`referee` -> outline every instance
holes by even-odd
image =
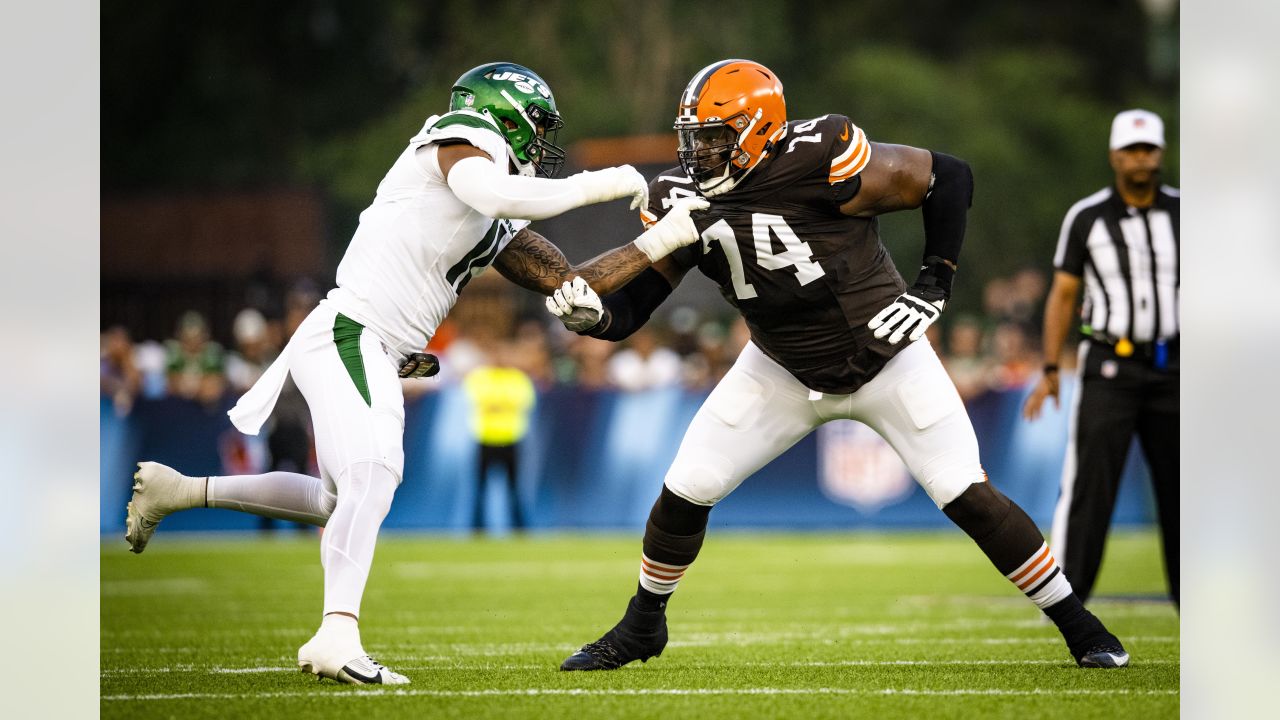
[[[1083,279],[1084,293],[1078,368],[1080,382],[1071,410],[1069,439],[1052,531],[1052,544],[1078,597],[1087,601],[1096,580],[1127,452],[1136,433],[1153,478],[1170,594],[1176,606],[1179,596],[1179,192],[1158,182],[1165,143],[1163,123],[1155,113],[1135,109],[1118,113],[1112,124],[1109,155],[1116,182],[1074,204],[1064,219],[1054,259],[1055,273],[1045,309],[1043,332],[1044,374],[1024,405],[1024,417],[1036,420],[1046,397],[1059,398],[1058,359],[1061,355]]]

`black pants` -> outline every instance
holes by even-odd
[[[1177,370],[1155,370],[1147,359],[1118,357],[1111,346],[1090,342],[1081,371],[1078,406],[1074,411],[1073,437],[1069,443],[1054,531],[1055,551],[1063,561],[1065,573],[1081,600],[1089,598],[1097,576],[1126,458],[1135,433],[1150,469],[1161,532],[1166,574],[1171,596],[1176,605],[1179,596],[1179,380]],[[1061,525],[1065,510],[1065,534]]]
[[[473,529],[480,530],[484,528],[485,484],[491,468],[498,467],[503,468],[507,484],[509,501],[512,512],[512,527],[516,529],[524,529],[526,524],[516,484],[518,467],[517,456],[518,445],[489,445],[481,444],[479,447],[477,484],[473,518]]]

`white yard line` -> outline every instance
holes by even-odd
[[[681,696],[753,695],[774,696],[837,695],[854,696],[1176,696],[1180,692],[1175,689],[1159,690],[1101,689],[1054,689],[1050,688],[1012,689],[993,688],[940,690],[903,688],[868,689],[819,687],[815,688],[704,688],[682,689],[577,689],[551,688],[462,690],[456,691],[421,689],[364,688],[347,692],[326,692],[319,696],[316,692],[212,693],[132,694],[105,695],[100,698],[105,702],[127,702],[177,700],[303,698],[313,697],[338,698],[412,697],[458,698],[491,697],[594,696],[651,696],[658,695]]]
[[[825,645],[873,645],[889,643],[903,645],[927,644],[932,645],[974,645],[1061,644],[1062,640],[1057,637],[941,638],[842,638],[838,640],[824,639],[812,635],[790,634],[768,634],[764,636],[732,633],[728,634],[704,634],[691,640],[671,641],[667,647],[692,647],[739,646],[786,639],[815,641]],[[569,652],[577,647],[559,643],[486,644],[482,643],[427,643],[383,643],[370,646],[379,651],[376,655],[423,661],[446,659],[460,655],[500,656],[537,652]],[[111,647],[101,648],[101,653],[123,654],[127,653],[208,655],[209,649],[201,647],[160,647],[145,648]],[[1125,636],[1126,643],[1175,643],[1181,641],[1178,636],[1155,635],[1151,636]],[[408,653],[389,652],[389,648],[439,648],[447,650],[448,654],[419,655]]]
[[[938,666],[1012,666],[1025,665],[1048,666],[1066,666],[1070,664],[1068,659],[1056,660],[1037,659],[1011,660],[847,660],[825,661],[700,663],[680,666],[686,669],[723,669],[753,667],[892,667]],[[197,666],[185,665],[142,668],[123,668],[102,670],[101,675],[106,676],[182,673],[217,674],[251,674],[281,672],[300,672],[296,666],[253,666],[247,667]],[[393,669],[401,671],[435,671],[548,670],[554,667],[554,663],[528,664],[456,664],[443,659],[438,663],[430,665],[408,665],[396,663]],[[1169,659],[1135,660],[1137,666],[1179,664],[1178,660]],[[419,663],[423,658],[412,658]]]

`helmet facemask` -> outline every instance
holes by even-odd
[[[742,148],[741,141],[755,128],[758,112],[756,119],[740,114],[722,121],[718,119],[700,123],[677,122],[676,127],[679,141],[677,154],[683,169],[696,184],[705,196],[711,197],[725,193],[732,189],[753,166],[750,154]]]
[[[556,175],[565,162],[565,151],[555,143],[559,131],[564,124],[561,118],[553,110],[546,108],[535,102],[522,108],[522,115],[533,130],[532,136],[521,148],[516,150],[516,156],[529,163],[543,176],[550,178]]]

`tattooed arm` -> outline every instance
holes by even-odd
[[[582,277],[601,296],[616,291],[651,265],[649,258],[632,242],[609,251],[580,265],[571,265],[563,253],[543,236],[526,228],[517,234],[495,260],[494,267],[505,277],[519,286],[549,296],[564,283],[576,277]]]

